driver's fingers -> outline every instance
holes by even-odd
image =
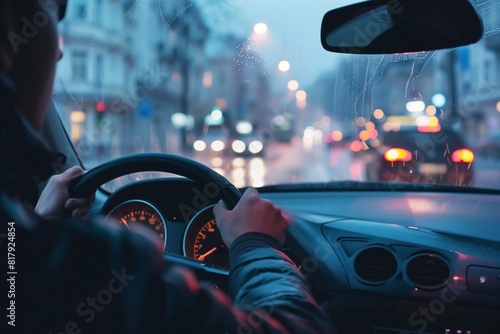
[[[291,222],[292,220],[292,215],[287,211],[282,209],[281,212],[282,219],[286,220],[287,222]]]
[[[222,200],[221,200],[214,206],[213,211],[214,215],[216,218],[219,217],[221,218],[227,215],[229,212],[226,206]]]
[[[241,206],[243,205],[247,205],[246,202],[251,202],[259,199],[260,197],[259,192],[254,188],[247,188],[243,194],[240,200],[236,205],[234,209],[236,209]],[[215,216],[220,216],[227,215],[231,210],[228,209],[222,200],[218,202],[218,204],[214,207],[213,211]]]
[[[258,191],[254,188],[248,187],[244,192],[242,196],[242,199],[253,198],[260,198],[260,195]]]
[[[90,206],[90,200],[85,198],[71,198],[65,202],[65,209],[69,211],[72,211],[76,209],[85,209],[87,212]]]
[[[74,220],[75,219],[86,218],[88,213],[88,210],[80,209],[76,209],[71,212],[71,215]]]
[[[60,174],[60,178],[65,181],[70,181],[84,174],[86,172],[79,166],[74,166],[72,167]]]

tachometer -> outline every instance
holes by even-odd
[[[106,220],[110,220],[118,222],[128,228],[133,228],[134,225],[139,224],[148,228],[154,232],[158,236],[163,247],[164,250],[166,246],[167,234],[165,221],[160,212],[151,204],[145,201],[139,200],[131,200],[123,203],[113,209],[106,218]]]
[[[220,232],[217,227],[213,212],[213,206],[209,206],[201,211],[193,217],[186,230],[183,243],[184,255],[207,263],[213,265],[228,269],[229,269],[229,252],[222,239]]]

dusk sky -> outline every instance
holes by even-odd
[[[266,71],[275,78],[278,74],[278,80],[285,82],[292,79],[296,79],[303,88],[313,83],[320,74],[333,67],[338,56],[323,49],[320,42],[320,28],[323,15],[328,11],[351,2],[347,0],[333,1],[318,0],[302,1],[285,0],[281,1],[272,0],[229,0],[217,2],[199,0],[208,10],[211,24],[222,31],[234,33],[240,36],[248,36],[252,42],[252,46],[264,59]],[[267,33],[263,35],[257,35],[252,32],[253,25],[260,22],[266,23],[268,27]],[[282,73],[277,70],[277,65],[282,59],[290,62],[290,70],[286,73]]]

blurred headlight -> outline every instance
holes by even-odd
[[[241,121],[236,124],[236,131],[241,134],[248,134],[252,133],[253,129],[253,127],[251,123],[246,121]]]
[[[193,143],[193,147],[195,150],[200,152],[205,150],[207,146],[205,142],[201,140],[197,140]]]
[[[232,144],[232,148],[234,152],[239,153],[243,153],[245,151],[246,147],[245,143],[243,141],[239,140],[235,140]]]
[[[224,142],[220,140],[216,140],[212,142],[210,146],[211,149],[216,152],[220,152],[220,151],[224,150],[225,146]]]
[[[262,151],[263,147],[263,145],[261,141],[255,140],[256,141],[252,141],[249,145],[249,151],[254,154],[256,154]]]

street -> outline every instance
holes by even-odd
[[[330,148],[321,143],[313,143],[305,144],[300,137],[294,137],[290,143],[270,142],[263,157],[233,157],[211,156],[204,154],[195,154],[193,158],[211,167],[234,183],[237,187],[250,186],[258,187],[263,185],[351,180],[358,181],[367,181],[366,165],[371,159],[370,155],[355,155],[347,148]],[[494,159],[486,157],[476,157],[473,166],[475,175],[472,187],[500,189],[500,159]]]

